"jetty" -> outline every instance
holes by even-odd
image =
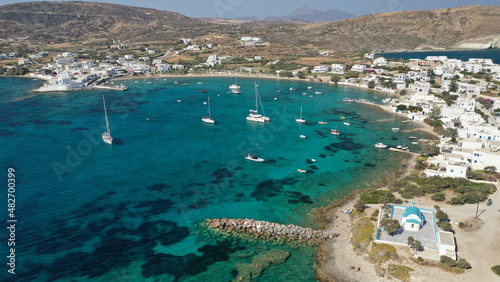
[[[315,230],[310,228],[306,228],[292,224],[286,225],[271,222],[249,219],[221,218],[223,219],[205,219],[204,224],[208,229],[220,234],[224,234],[228,236],[243,239],[259,239],[265,241],[272,241],[280,243],[294,242],[298,243],[302,243],[310,245],[319,245],[320,243],[339,236],[337,234],[324,230]]]

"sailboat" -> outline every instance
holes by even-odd
[[[241,90],[240,92],[241,87],[237,84],[237,78],[235,78],[235,83],[230,85],[229,88],[230,89],[232,94],[241,94]]]
[[[211,118],[210,105],[210,101],[208,97],[208,116],[203,116],[202,119],[203,122],[211,124],[213,124],[216,122]]]
[[[112,137],[110,134],[109,124],[107,114],[106,106],[104,96],[103,94],[103,100],[105,115],[107,131],[103,133],[102,134],[102,138],[105,143],[112,145],[113,138]]]
[[[270,118],[265,116],[265,114],[264,110],[262,106],[262,103],[259,96],[257,88],[257,84],[255,82],[255,88],[256,104],[256,108],[257,109],[253,110],[251,108],[249,116],[246,117],[247,120],[256,122],[265,123],[270,121]],[[262,111],[262,115],[258,113],[259,103],[260,102],[261,107]]]
[[[295,118],[295,121],[299,123],[306,123],[306,120],[302,119],[302,107],[301,105],[300,118]]]
[[[330,132],[332,135],[340,136],[340,133],[337,126],[336,127],[335,129],[331,129]]]

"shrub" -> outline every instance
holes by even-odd
[[[417,259],[419,262],[424,262],[424,259],[423,258],[419,256]]]
[[[385,218],[381,220],[381,226],[385,229],[388,234],[392,236],[393,235],[395,231],[399,230],[401,226],[400,225],[399,221],[395,219],[391,219]]]
[[[446,198],[444,193],[441,193],[439,192],[437,193],[432,196],[431,197],[432,200],[437,201],[444,201]]]
[[[458,225],[460,229],[463,229],[465,226],[464,222],[459,222],[459,225]]]
[[[373,217],[377,217],[379,214],[379,210],[378,209],[374,211],[372,215]]]
[[[457,267],[464,269],[470,269],[471,267],[470,263],[468,263],[465,259],[461,258],[462,259],[459,259],[457,263]]]
[[[442,222],[440,226],[444,231],[452,231],[452,225],[448,222]]]
[[[491,270],[497,275],[500,276],[500,265],[496,265],[492,267],[491,266]]]
[[[354,206],[355,210],[362,213],[363,211],[364,213],[365,207],[365,202],[360,199],[361,200],[358,200]]]

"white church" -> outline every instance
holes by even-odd
[[[414,202],[413,205],[406,208],[402,218],[402,227],[403,225],[405,231],[419,231],[422,227],[424,225],[425,219],[420,210],[416,206]]]

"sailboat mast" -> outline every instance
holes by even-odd
[[[208,97],[208,115],[209,119],[211,119],[210,106],[210,101]]]
[[[256,82],[254,82],[255,86],[255,91],[256,107],[256,111],[258,114],[258,93],[257,86]]]
[[[302,107],[301,105],[300,118],[301,120],[302,118]]]
[[[105,103],[104,94],[103,97],[103,101],[105,113],[106,124],[107,128],[107,133],[109,134],[110,132],[108,120],[107,115],[106,105]]]

